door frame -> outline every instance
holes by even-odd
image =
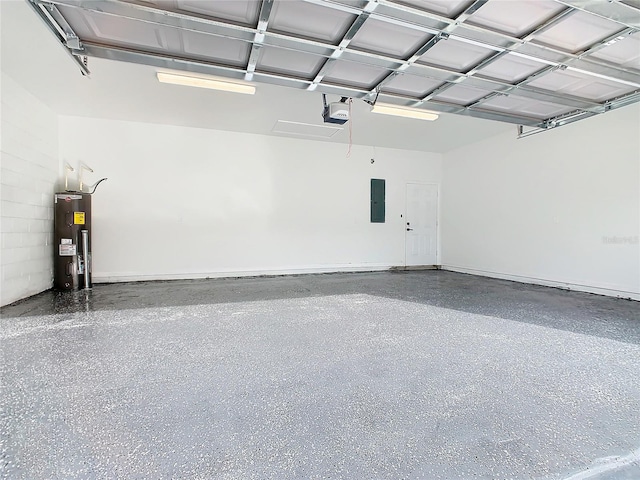
[[[436,190],[436,229],[435,240],[436,244],[435,253],[435,262],[434,266],[440,265],[440,218],[440,184],[432,182],[421,182],[410,181],[405,182],[404,195],[404,215],[402,224],[404,235],[404,265],[405,269],[414,267],[419,269],[422,266],[407,265],[407,232],[406,228],[407,218],[407,186],[410,185],[434,186]]]

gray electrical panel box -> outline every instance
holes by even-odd
[[[371,223],[385,223],[385,179],[371,179]]]

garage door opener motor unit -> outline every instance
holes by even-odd
[[[80,166],[79,190],[68,190],[68,172],[75,170],[67,164],[67,174],[65,178],[65,191],[55,193],[54,242],[55,249],[54,258],[54,287],[59,290],[77,290],[81,288],[91,288],[91,209],[91,198],[97,187],[105,178],[92,185],[87,187],[87,192],[83,191],[82,170],[94,171],[85,165]]]
[[[350,98],[342,96],[340,102],[327,103],[326,96],[325,94],[322,95],[323,103],[323,107],[322,116],[325,123],[344,124],[349,120],[349,105],[347,102]]]

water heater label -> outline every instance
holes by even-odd
[[[72,240],[72,239],[61,238],[60,241],[61,244],[64,245],[69,245],[73,243]]]
[[[84,225],[85,223],[85,212],[74,212],[74,224],[79,225]]]
[[[67,202],[71,202],[73,200],[80,200],[82,199],[82,195],[64,194],[56,194],[55,197],[55,203],[59,202],[57,201],[59,200],[63,200]]]
[[[59,247],[59,255],[62,256],[72,256],[76,255],[77,250],[76,249],[76,245],[72,244],[60,244]]]

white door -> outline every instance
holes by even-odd
[[[437,239],[438,185],[408,183],[406,187],[406,208],[405,221],[406,239],[405,260],[406,266],[415,266],[436,265]]]

